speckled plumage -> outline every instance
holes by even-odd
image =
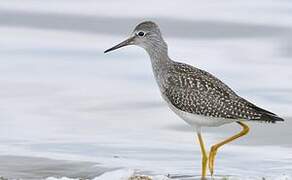
[[[207,72],[187,64],[174,61],[168,57],[168,48],[166,43],[163,39],[159,28],[155,23],[148,21],[138,24],[129,38],[113,47],[106,50],[105,53],[129,45],[136,45],[145,49],[150,57],[154,76],[161,92],[163,98],[167,103],[171,110],[191,126],[197,132],[198,140],[200,144],[202,156],[202,170],[201,179],[205,179],[208,165],[211,176],[213,178],[215,157],[219,148],[228,143],[245,135],[249,132],[249,127],[242,121],[257,121],[270,122],[283,121],[283,119],[268,111],[260,108],[239,96],[225,84],[214,76]],[[243,128],[240,132],[212,146],[208,156],[201,133],[201,127],[214,127],[233,122],[238,124]]]
[[[168,66],[169,66],[164,74],[164,82],[161,91],[175,107],[183,111],[199,115],[221,118],[241,119],[252,120],[275,121],[276,115],[258,107],[239,96],[220,80],[207,72],[191,66],[189,65],[172,61]]]
[[[171,60],[168,55],[168,48],[166,43],[163,39],[159,28],[156,24],[150,21],[145,21],[136,26],[131,37],[127,40],[110,49],[106,50],[106,52],[128,45],[136,45],[145,49],[150,57],[154,75],[163,97],[174,112],[183,118],[184,120],[191,121],[190,119],[196,119],[191,123],[199,127],[205,125],[199,118],[210,120],[212,117],[214,121],[227,123],[229,118],[230,122],[246,120],[266,121],[268,122],[283,121],[283,119],[268,111],[260,108],[237,95],[236,93],[221,81],[209,73],[207,72],[189,65]],[[193,113],[194,117],[190,117]],[[211,126],[212,123],[207,123]]]
[[[154,74],[163,96],[166,101],[171,104],[179,110],[190,113],[209,117],[245,120],[252,120],[274,122],[282,119],[273,113],[260,108],[237,95],[236,93],[216,77],[205,71],[183,63],[173,61],[168,57],[167,46],[163,39],[157,24],[147,21],[140,24],[135,28],[134,33],[142,30],[146,32],[151,32],[144,36],[148,39],[147,46],[144,41],[142,46],[148,53],[151,59]]]

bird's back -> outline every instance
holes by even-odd
[[[210,117],[232,119],[239,119],[262,121],[272,122],[279,121],[283,121],[283,119],[274,114],[255,105],[237,95],[234,91],[216,77],[207,72],[189,65],[182,63],[171,61],[163,74],[163,79],[160,86],[163,94],[173,106],[179,110],[190,113]]]

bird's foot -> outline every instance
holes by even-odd
[[[209,158],[208,165],[211,176],[213,177],[214,171],[214,163],[215,157],[217,153],[217,149],[219,149],[215,146],[213,146],[212,145],[211,150],[209,154]]]

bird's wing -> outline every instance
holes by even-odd
[[[282,119],[270,112],[260,108],[240,97],[234,91],[221,81],[207,72],[188,65],[187,64],[177,63],[167,72],[164,84],[164,94],[175,107],[183,111],[195,114],[201,115],[221,118],[242,119],[275,122]]]

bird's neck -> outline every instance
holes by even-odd
[[[153,47],[146,48],[146,50],[150,57],[152,66],[154,71],[156,71],[163,70],[171,60],[168,55],[168,50],[167,46],[165,42],[161,42],[163,43],[158,45],[157,44],[152,46]]]
[[[149,54],[151,61],[153,71],[155,76],[159,76],[159,75],[163,74],[163,72],[167,71],[168,64],[169,64],[171,60],[170,59],[168,56],[168,55],[166,52],[165,54],[149,53]]]
[[[154,48],[150,49],[146,49],[146,50],[150,57],[153,73],[160,90],[162,90],[163,89],[162,84],[163,75],[167,70],[168,65],[170,62],[171,61],[169,57],[168,58],[167,49],[166,51],[164,50],[162,51],[158,49],[153,49]]]

